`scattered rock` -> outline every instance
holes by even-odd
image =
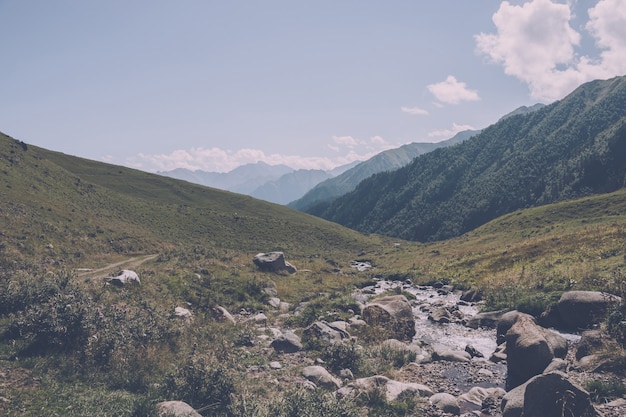
[[[453,395],[446,393],[438,393],[433,395],[429,398],[429,402],[438,408],[445,413],[456,415],[460,415],[460,408],[459,404],[457,400]]]
[[[432,356],[433,360],[437,360],[455,362],[470,362],[471,356],[468,352],[464,351],[459,351],[450,349],[446,346],[438,344],[433,344],[433,352]]]
[[[533,376],[541,374],[555,357],[564,357],[567,351],[567,343],[563,337],[549,330],[538,326],[532,317],[527,315],[520,315],[515,323],[509,330],[506,335],[507,369],[507,388],[510,389],[522,384]],[[566,348],[563,353],[563,344]]]
[[[579,360],[584,357],[591,355],[595,350],[600,349],[604,345],[605,337],[601,331],[597,330],[589,330],[582,333],[580,341],[577,345],[576,354],[575,356],[577,360]]]
[[[361,394],[368,395],[379,389],[384,392],[386,401],[395,401],[399,396],[408,394],[417,395],[423,397],[427,397],[433,395],[433,391],[424,385],[416,383],[408,383],[392,380],[384,376],[378,375],[369,377],[357,379],[341,389],[337,393],[341,396],[351,395],[355,396]]]
[[[120,287],[122,287],[129,284],[140,285],[140,280],[138,275],[135,271],[129,270],[122,270],[118,272],[117,276],[108,279],[108,283]]]
[[[462,293],[460,300],[465,302],[474,303],[478,302],[482,300],[482,292],[479,290],[475,289],[471,289]]]
[[[193,321],[193,316],[190,310],[187,309],[182,307],[176,307],[174,311],[174,315],[175,317],[185,321],[185,322],[189,322]]]
[[[323,321],[316,321],[303,330],[303,342],[317,346],[323,346],[338,343],[350,338],[350,334],[344,330],[338,327]]]
[[[595,417],[600,415],[591,402],[589,393],[579,386],[569,380],[566,374],[557,371],[536,376],[508,393],[504,396],[502,404],[503,412],[503,417],[560,417],[564,416],[587,417]]]
[[[236,322],[232,315],[223,307],[221,306],[216,306],[213,310],[214,313],[217,320],[220,321],[229,322],[234,324]]]
[[[292,331],[287,330],[278,335],[276,339],[271,342],[270,346],[276,351],[282,353],[294,353],[299,351],[303,349],[302,343],[299,337]]]
[[[469,344],[465,346],[465,352],[469,353],[472,358],[483,358],[484,356],[481,352],[476,349],[473,345]]]
[[[365,305],[362,315],[367,324],[371,326],[379,326],[390,331],[390,335],[400,340],[411,340],[416,333],[415,328],[415,321],[410,303],[404,295],[395,295],[378,298]]]
[[[305,367],[302,371],[302,375],[308,380],[323,388],[330,390],[336,390],[341,387],[341,381],[333,376],[324,368],[321,366],[316,365]]]
[[[293,265],[286,261],[283,252],[270,252],[268,253],[260,253],[256,255],[253,259],[254,264],[262,271],[269,272],[280,272],[285,271],[292,274],[298,271]]]
[[[471,328],[476,329],[480,327],[489,328],[495,328],[497,324],[501,317],[507,310],[498,310],[500,311],[495,311],[479,313],[475,315],[468,321],[466,325]]]
[[[167,401],[156,404],[156,417],[203,417],[199,413],[194,410],[191,406],[184,402],[180,401]]]
[[[282,367],[281,363],[277,361],[273,361],[269,363],[269,368],[277,370],[282,368]]]
[[[428,319],[433,322],[441,324],[449,323],[453,321],[452,315],[445,307],[440,306],[434,307],[430,309],[430,314],[428,315]]]
[[[573,329],[587,329],[599,324],[605,319],[609,311],[615,306],[621,302],[621,297],[607,293],[595,291],[569,291],[562,295],[557,304],[558,313],[563,324],[566,328]]]

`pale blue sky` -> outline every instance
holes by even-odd
[[[247,162],[285,163],[295,168],[330,168],[414,141],[434,142],[449,138],[458,130],[485,127],[516,107],[559,99],[587,80],[626,74],[626,0],[574,1],[538,0],[501,2],[495,0],[379,1],[357,0],[176,1],[134,0],[0,0],[0,131],[31,144],[79,156],[154,171],[182,167],[224,172]]]

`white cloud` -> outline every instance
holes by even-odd
[[[464,124],[466,125],[461,125],[454,122],[451,129],[434,130],[428,133],[428,137],[439,138],[442,140],[445,140],[451,138],[458,133],[463,131],[470,130],[476,130],[476,128],[470,125]]]
[[[402,108],[401,106],[401,111],[412,115],[428,115],[429,113],[428,111],[417,107],[407,107],[403,106]]]
[[[508,1],[503,1],[493,18],[497,33],[493,34],[481,33],[475,36],[478,51],[490,57],[492,61],[503,66],[506,74],[514,76],[527,84],[534,99],[548,101],[559,99],[582,83],[596,78],[608,78],[626,73],[626,3],[622,0],[601,0],[588,10],[589,19],[586,29],[602,50],[600,58],[595,60],[587,56],[581,56],[576,52],[581,42],[581,35],[569,25],[573,15],[571,4],[556,3],[550,0],[532,0],[520,6],[511,5]]]
[[[332,138],[334,142],[340,145],[351,147],[354,147],[358,145],[358,142],[351,136],[333,136]]]
[[[454,76],[450,75],[442,82],[428,85],[427,87],[430,92],[441,102],[449,104],[457,104],[463,101],[474,101],[481,100],[476,90],[468,90],[466,83],[457,81],[457,80]]]
[[[153,172],[158,171],[168,171],[178,168],[185,168],[191,170],[201,170],[213,172],[227,172],[241,165],[262,161],[272,165],[283,164],[296,169],[323,169],[327,170],[356,161],[363,161],[385,150],[395,147],[379,136],[374,136],[366,140],[359,140],[351,136],[332,136],[333,143],[327,146],[339,153],[344,150],[341,155],[334,157],[305,157],[297,155],[267,154],[261,150],[248,148],[234,151],[217,148],[192,148],[188,150],[175,150],[168,154],[150,154],[142,153],[127,159],[126,165],[131,167]]]
[[[380,136],[375,136],[369,139],[371,143],[376,145],[377,146],[387,146],[388,144],[386,140]]]

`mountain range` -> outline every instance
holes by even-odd
[[[450,139],[435,143],[410,143],[395,149],[388,150],[380,153],[337,176],[321,182],[311,189],[299,199],[287,205],[298,210],[306,211],[319,204],[325,203],[351,191],[363,180],[376,173],[394,170],[406,165],[417,156],[427,153],[439,148],[455,145],[480,132],[475,130],[468,130],[459,133]]]
[[[413,158],[438,148],[457,144],[479,132],[469,130],[457,134],[453,138],[436,143],[413,143],[379,153],[366,161],[358,161],[337,167],[331,170],[301,169],[297,170],[285,165],[270,165],[262,161],[243,165],[225,173],[212,172],[182,168],[158,172],[158,174],[202,185],[243,194],[278,204],[288,205],[293,208],[303,211],[316,204],[342,195],[354,189],[359,182],[375,173],[397,169],[409,163]]]
[[[395,171],[378,173],[359,183],[355,190],[328,203],[310,208],[308,212],[365,233],[376,233],[411,240],[425,241],[440,240],[460,235],[504,214],[520,209],[588,195],[613,191],[626,186],[626,77],[618,77],[608,80],[598,80],[582,85],[564,99],[531,112],[506,117],[470,139],[456,146],[438,149],[418,157],[406,166]]]

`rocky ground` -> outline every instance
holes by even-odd
[[[354,295],[366,305],[371,297],[382,292],[399,288],[412,294],[410,303],[415,321],[416,334],[404,342],[393,341],[394,347],[415,352],[415,360],[400,367],[389,369],[383,375],[355,378],[350,373],[328,372],[328,376],[304,376],[301,370],[315,366],[325,372],[328,367],[324,361],[299,346],[293,347],[294,351],[278,351],[272,342],[283,337],[282,333],[288,331],[284,321],[288,314],[270,313],[266,315],[267,321],[244,317],[236,319],[254,322],[261,337],[260,344],[254,349],[266,358],[266,364],[248,368],[250,379],[280,387],[302,384],[311,388],[323,386],[342,395],[367,390],[371,385],[386,386],[389,400],[403,390],[421,397],[424,414],[430,417],[455,415],[470,416],[502,416],[501,400],[505,393],[507,370],[506,357],[497,353],[495,322],[491,326],[472,328],[471,320],[479,311],[479,304],[460,301],[460,294],[450,288],[416,287],[408,283],[379,282],[375,287],[365,288]],[[566,359],[558,363],[558,370],[566,372],[568,380],[583,387],[589,381],[618,382],[622,384],[626,381],[620,374],[602,368],[600,359],[593,355],[577,359],[576,354],[581,335],[564,334],[568,347]],[[357,327],[363,324],[359,315],[345,322],[327,323],[330,335],[320,334],[320,338],[328,337],[329,343],[348,342],[333,332],[339,330],[358,335]],[[595,409],[607,417],[626,416],[626,399],[594,402]],[[304,329],[291,329],[290,334],[302,335]]]

